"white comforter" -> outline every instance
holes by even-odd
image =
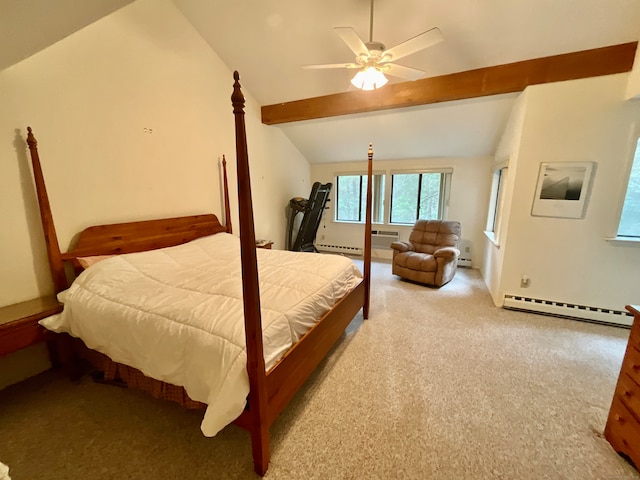
[[[191,398],[208,405],[201,427],[205,436],[213,436],[242,413],[249,390],[246,362],[239,245],[237,237],[222,233],[170,248],[109,258],[85,270],[60,297],[65,306],[62,313],[41,321],[46,328],[58,332],[67,332],[82,339],[88,347],[108,355],[112,360],[137,368],[150,377],[183,387]],[[361,274],[350,259],[340,256],[257,249],[258,259],[265,360],[268,369],[325,313],[360,281]]]

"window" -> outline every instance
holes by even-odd
[[[507,173],[507,168],[504,163],[499,166],[494,168],[493,174],[489,210],[486,229],[487,232],[493,232],[497,237],[501,220],[501,214],[503,199],[504,189]]]
[[[444,219],[444,211],[447,201],[451,171],[438,171],[436,172],[408,173],[400,173],[392,174],[390,217],[390,223],[399,224],[413,224],[418,218],[425,219]]]
[[[628,184],[618,231],[618,237],[640,237],[640,138],[638,138]]]
[[[366,206],[367,175],[341,175],[336,177],[336,189],[335,196],[336,200],[335,217],[336,221],[353,222],[365,222]],[[372,198],[372,222],[377,223],[382,223],[384,216],[383,208],[384,186],[384,175],[373,175]]]

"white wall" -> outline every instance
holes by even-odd
[[[527,103],[527,92],[526,90],[519,95],[515,103],[504,131],[495,153],[490,175],[498,168],[506,165],[507,167],[503,174],[500,189],[502,191],[496,224],[497,228],[494,232],[487,232],[487,236],[481,245],[483,249],[482,263],[480,267],[484,280],[495,304],[502,305],[501,283],[505,254],[508,248],[508,237],[511,207],[513,202],[514,193],[515,175],[517,171],[520,145]]]
[[[50,293],[52,288],[26,144],[26,126],[32,126],[36,137],[61,248],[66,251],[74,235],[89,225],[211,212],[224,219],[218,161],[225,153],[230,167],[231,207],[236,234],[238,225],[234,127],[231,102],[233,79],[230,71],[169,0],[139,0],[0,73],[0,159],[0,223],[3,229],[0,238],[0,306]],[[279,129],[261,125],[259,107],[245,89],[247,131],[255,212],[256,235],[274,240],[277,247],[283,247],[285,227],[284,207],[291,197],[308,195],[310,166]],[[9,360],[4,359],[0,372]]]
[[[626,95],[627,99],[640,99],[640,48],[637,47],[632,71],[629,76]]]
[[[528,99],[517,158],[517,168],[510,172],[514,182],[500,283],[493,295],[500,300],[505,293],[619,310],[627,304],[640,302],[640,248],[620,246],[606,241],[606,237],[615,236],[621,203],[633,149],[631,134],[640,120],[640,103],[625,100],[628,74],[609,76],[528,87]],[[531,216],[531,210],[540,164],[544,162],[570,162],[591,161],[597,165],[591,194],[584,219],[568,219]],[[524,273],[531,278],[531,286],[526,289],[520,288],[520,278]]]
[[[483,232],[486,221],[486,205],[489,198],[491,157],[409,159],[376,161],[374,154],[373,168],[375,173],[385,173],[389,175],[392,170],[405,170],[448,167],[453,168],[450,198],[447,219],[460,221],[462,225],[462,239],[471,243],[474,268],[481,265],[483,252]],[[360,225],[334,222],[334,202],[330,201],[330,210],[325,212],[322,223],[318,231],[317,243],[362,247],[364,243],[364,227]],[[366,173],[367,161],[311,164],[311,174],[312,182],[335,182],[336,175],[342,173]],[[408,240],[412,227],[388,226],[374,225],[374,228],[399,230],[401,240]],[[392,251],[373,251],[374,256],[391,258]],[[389,195],[390,182],[387,176],[387,199]],[[363,154],[366,155],[366,146]],[[336,197],[332,194],[331,199]]]

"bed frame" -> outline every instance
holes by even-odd
[[[264,360],[255,236],[244,113],[245,100],[240,87],[238,72],[234,72],[232,102],[235,121],[240,234],[247,365],[250,387],[248,407],[234,422],[250,432],[255,473],[265,475],[269,462],[269,428],[294,395],[329,351],[361,308],[365,319],[369,316],[371,244],[371,183],[373,151],[370,145],[368,155],[368,176],[363,281],[344,297],[267,372]],[[88,228],[81,233],[76,246],[68,252],[61,253],[57,238],[38,153],[37,142],[29,126],[27,139],[32,161],[37,194],[51,272],[56,293],[69,287],[64,262],[69,262],[78,270],[78,257],[136,252],[176,245],[204,236],[222,232],[231,232],[231,223],[225,158],[222,162],[223,172],[226,227],[222,226],[215,215],[210,214],[96,226]]]

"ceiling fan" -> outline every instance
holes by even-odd
[[[337,68],[358,69],[358,72],[350,82],[355,86],[363,90],[371,90],[379,88],[387,83],[386,74],[409,80],[416,80],[424,76],[424,71],[396,64],[395,61],[443,41],[442,33],[437,27],[426,31],[389,49],[382,43],[373,41],[373,14],[374,0],[371,0],[370,28],[369,41],[365,44],[352,27],[335,27],[334,29],[350,49],[357,55],[354,63],[307,65],[301,67],[305,69],[328,69]]]

